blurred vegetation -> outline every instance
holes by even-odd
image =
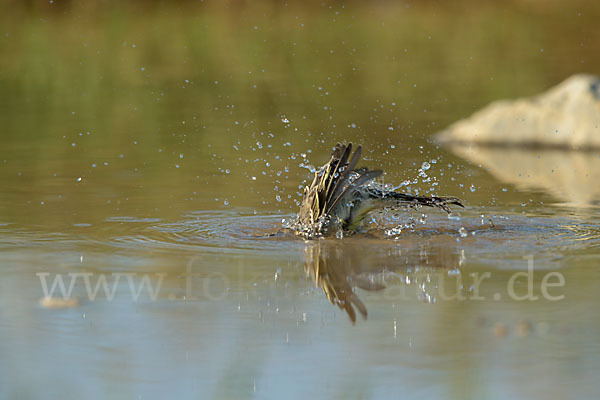
[[[3,7],[0,61],[2,93],[10,93],[12,107],[35,108],[40,112],[75,106],[87,114],[102,112],[97,118],[130,119],[130,106],[134,103],[156,117],[192,106],[196,112],[213,115],[214,108],[242,99],[247,114],[268,116],[288,111],[289,105],[316,114],[326,104],[340,111],[355,110],[366,104],[397,102],[407,108],[407,114],[422,115],[422,103],[446,116],[448,107],[463,114],[493,98],[533,94],[579,71],[598,71],[600,34],[595,3],[550,2],[540,6],[538,2],[407,2],[351,3],[345,6],[315,2],[286,6],[281,2],[121,2],[8,2]],[[325,97],[316,89],[320,86],[330,93]],[[98,104],[113,104],[109,109]]]
[[[99,165],[109,161],[106,186],[96,186],[78,201],[89,204],[90,195],[120,199],[138,191],[139,196],[161,199],[161,205],[149,204],[149,210],[172,205],[173,198],[188,198],[203,185],[230,197],[248,184],[249,176],[266,176],[262,191],[276,188],[294,196],[301,168],[277,176],[289,163],[289,154],[314,149],[311,161],[320,164],[335,140],[358,140],[377,151],[382,143],[395,143],[407,151],[392,155],[398,158],[411,157],[407,152],[431,134],[497,98],[533,95],[578,72],[598,73],[600,69],[600,32],[597,28],[598,4],[588,1],[459,1],[353,2],[209,1],[201,2],[95,1],[5,1],[0,1],[0,159],[5,165],[0,174],[6,183],[5,197],[29,188],[61,194],[63,184],[82,175],[100,178]],[[31,191],[6,203],[37,201]],[[263,196],[255,193],[237,204],[251,205]],[[259,157],[256,146],[257,140],[266,145]],[[65,182],[48,179],[50,170]],[[283,115],[292,122],[282,125]]]

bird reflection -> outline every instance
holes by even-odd
[[[367,308],[354,289],[358,288],[368,291],[380,291],[386,288],[386,284],[390,284],[389,275],[396,277],[400,275],[407,276],[421,270],[433,271],[441,268],[446,269],[458,268],[461,262],[455,239],[446,235],[442,235],[427,239],[414,235],[399,241],[382,240],[371,238],[359,237],[342,240],[328,239],[313,241],[306,241],[305,254],[305,269],[315,282],[316,287],[322,289],[329,301],[347,313],[351,321],[355,323],[358,311],[366,320],[368,313]],[[412,283],[419,284],[418,279],[412,279]],[[411,282],[410,278],[405,282]]]
[[[341,243],[329,244],[318,241],[316,242],[308,242],[305,249],[306,259],[305,269],[311,273],[317,287],[322,289],[331,303],[346,311],[353,323],[356,321],[355,307],[365,319],[367,316],[367,310],[364,304],[353,291],[353,279],[361,273],[360,269],[353,261],[352,257],[345,253]],[[374,290],[383,289],[384,285],[379,285],[375,283],[368,285],[362,285],[362,281],[357,281],[356,285],[366,290]]]

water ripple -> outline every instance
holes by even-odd
[[[280,230],[282,219],[290,216],[275,214],[259,215],[241,210],[233,210],[186,212],[181,220],[169,222],[156,218],[145,218],[122,216],[107,218],[104,223],[63,232],[54,232],[47,229],[28,229],[11,225],[0,226],[0,249],[17,248],[51,247],[56,250],[86,247],[104,251],[108,247],[127,249],[147,248],[156,251],[164,250],[228,252],[243,251],[270,253],[302,249],[305,241],[291,234],[269,235]],[[432,240],[443,246],[461,249],[481,260],[505,260],[509,254],[518,255],[534,253],[549,259],[558,260],[569,254],[595,252],[600,246],[600,230],[595,218],[567,215],[553,216],[549,215],[501,214],[487,210],[488,216],[465,213],[460,220],[450,220],[441,215],[430,215],[425,223],[416,223],[414,229],[400,229],[397,235],[386,237],[381,228],[353,237],[365,243],[370,243],[374,248],[391,243],[410,248],[414,247],[422,240]]]

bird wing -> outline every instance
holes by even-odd
[[[361,158],[362,146],[358,145],[352,154],[353,147],[352,143],[346,144],[337,143],[332,153],[330,160],[317,171],[310,186],[305,187],[304,196],[299,214],[300,222],[304,224],[314,224],[322,216],[330,214],[338,203],[353,190],[382,174],[382,171],[375,170],[371,171],[366,168],[354,169]]]

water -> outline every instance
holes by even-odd
[[[227,8],[168,8],[169,13],[150,5],[141,16],[125,7],[93,10],[71,5],[60,13],[44,8],[20,11],[17,18],[2,17],[0,138],[0,397],[5,398],[340,398],[439,397],[448,398],[582,398],[598,393],[600,319],[594,313],[599,300],[600,217],[595,176],[600,153],[439,147],[428,138],[434,133],[494,99],[535,94],[582,68],[598,70],[596,10],[588,3],[539,8],[534,5],[485,5],[469,8],[410,5],[405,6],[277,8],[279,15],[251,6],[239,13]],[[286,232],[273,235],[297,210],[303,187],[340,139],[364,145],[362,166],[385,169],[384,183],[412,193],[459,196],[467,206],[449,216],[435,209],[376,214],[364,233],[308,242]],[[54,303],[39,302],[59,276],[76,302],[61,302],[61,286],[54,286]],[[465,16],[465,24],[455,25],[457,15]],[[506,32],[529,39],[516,40]]]

